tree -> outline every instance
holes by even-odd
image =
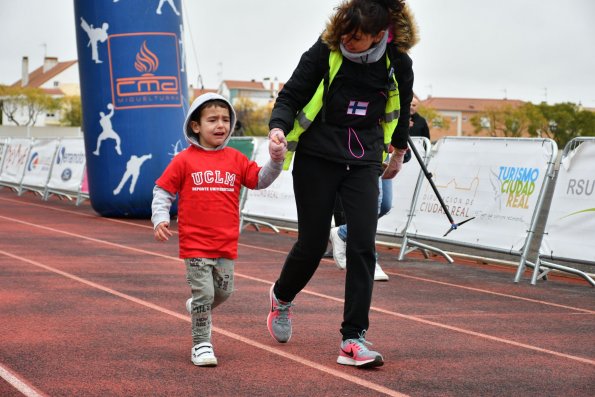
[[[551,138],[558,144],[559,148],[562,148],[572,139],[579,136],[595,136],[595,113],[583,109],[578,105],[571,103],[565,103],[550,105],[543,102],[536,107],[543,116],[541,123],[532,126],[533,131],[540,136],[545,136]]]
[[[3,85],[0,85],[0,109],[4,115],[6,115],[7,120],[13,122],[17,125],[21,124],[16,120],[17,112],[25,106],[25,100],[21,93],[21,88]]]
[[[38,117],[41,113],[58,111],[61,108],[62,100],[58,98],[54,98],[50,95],[46,94],[42,89],[36,88],[30,88],[25,91],[26,107],[28,118],[27,125],[35,125]]]
[[[61,103],[61,99],[53,98],[47,94],[40,88],[25,87],[0,86],[1,109],[9,120],[17,125],[21,125],[18,118],[18,114],[23,110],[26,115],[23,125],[35,125],[39,114],[46,112],[51,112],[60,109]]]
[[[267,136],[269,131],[268,126],[268,120],[270,119],[271,111],[271,107],[259,106],[247,98],[239,98],[235,103],[234,107],[238,119],[241,123],[246,136]]]
[[[418,112],[421,116],[425,118],[431,128],[442,130],[449,130],[450,126],[450,119],[444,116],[439,113],[433,108],[424,106],[420,103],[418,110]]]
[[[541,123],[543,119],[539,112],[535,111],[532,104],[528,103],[519,106],[504,105],[496,108],[489,108],[473,116],[470,120],[475,129],[475,133],[479,133],[480,131],[487,130],[489,135],[495,137],[521,137],[530,135],[530,127],[535,123]]]
[[[82,124],[82,113],[81,98],[78,96],[68,96],[62,99],[62,112],[63,112],[61,120],[62,125],[77,127],[80,127]]]
[[[470,120],[477,133],[483,130],[487,130],[491,136],[517,137],[547,137],[553,139],[561,149],[573,138],[579,136],[595,136],[595,113],[581,109],[580,106],[570,103],[550,105],[544,102],[538,105],[526,103],[519,107],[505,106],[499,108],[489,109],[476,115]]]

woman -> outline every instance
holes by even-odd
[[[415,23],[403,0],[347,0],[339,6],[316,43],[303,54],[297,67],[277,98],[270,122],[270,139],[288,144],[290,154],[286,159],[287,167],[294,151],[293,180],[298,216],[298,239],[288,256],[278,279],[270,291],[271,307],[267,323],[269,331],[278,342],[287,342],[291,336],[291,308],[294,298],[306,285],[316,270],[325,250],[328,239],[336,193],[340,197],[345,213],[348,227],[344,315],[341,327],[342,339],[338,363],[360,367],[383,366],[383,358],[378,352],[367,350],[365,336],[369,323],[368,314],[371,303],[375,262],[375,238],[378,209],[378,178],[392,179],[402,166],[407,146],[409,110],[413,81],[412,62],[406,52],[417,40]],[[383,174],[382,160],[390,143],[395,149]]]

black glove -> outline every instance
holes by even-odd
[[[410,147],[409,149],[408,147],[404,157],[404,161],[402,162],[406,163],[410,160],[412,156],[411,151]]]

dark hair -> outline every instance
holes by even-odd
[[[329,19],[321,36],[322,41],[333,51],[339,50],[342,36],[359,30],[368,34],[375,35],[384,29],[389,28],[389,41],[401,52],[408,52],[419,40],[418,29],[411,11],[404,0],[346,0],[336,8],[336,12]],[[388,23],[385,18],[388,14]]]
[[[230,116],[232,115],[232,111],[230,106],[227,102],[220,99],[213,99],[207,101],[202,104],[191,114],[190,119],[191,121],[195,121],[200,123],[200,120],[203,110],[210,107],[217,107],[224,108],[228,109]]]
[[[391,19],[391,12],[399,13],[403,7],[400,1],[396,0],[353,0],[349,3],[345,3],[337,8],[336,16],[338,24],[338,33],[342,35],[359,30],[363,33],[368,34],[375,35],[389,26]]]

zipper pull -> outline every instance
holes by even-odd
[[[349,171],[350,169],[349,164],[346,165],[346,170]]]

